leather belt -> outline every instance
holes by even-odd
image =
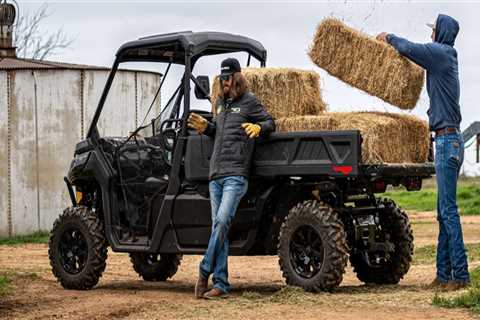
[[[450,133],[457,133],[459,132],[457,128],[453,127],[444,127],[446,128],[442,128],[435,131],[435,135],[437,136],[441,136]]]

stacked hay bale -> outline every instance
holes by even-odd
[[[248,80],[250,89],[262,102],[268,112],[276,119],[277,131],[289,132],[296,131],[321,131],[360,130],[363,139],[362,148],[362,162],[366,164],[397,163],[422,163],[427,161],[430,143],[429,128],[426,122],[414,116],[376,112],[350,112],[326,113],[326,106],[321,97],[318,73],[293,69],[258,68],[248,68],[242,71]],[[319,26],[309,54],[315,64],[341,80],[402,109],[411,109],[415,107],[423,85],[424,71],[418,66],[401,56],[389,45],[371,38],[346,26],[338,20],[327,18]],[[220,88],[220,82],[215,78],[212,95],[213,101]]]
[[[402,109],[413,109],[418,101],[424,81],[424,72],[422,68],[402,56],[390,45],[370,37],[347,26],[337,19],[328,18],[319,23],[309,54],[314,63],[325,70],[330,74],[351,85]]]
[[[315,115],[323,113],[326,109],[326,104],[322,99],[320,89],[319,76],[316,72],[289,68],[245,68],[242,72],[248,81],[249,89],[257,96],[264,106],[267,111],[276,119],[286,117],[304,115]],[[216,106],[216,98],[220,89],[220,83],[217,76],[214,81],[212,88],[212,105]]]
[[[277,131],[285,132],[302,131],[313,131],[360,130],[363,139],[362,148],[362,162],[366,164],[395,163],[422,163],[427,161],[430,142],[428,123],[414,116],[377,112],[334,112],[316,116],[285,117],[276,121],[277,127]]]

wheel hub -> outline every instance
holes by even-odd
[[[78,230],[74,228],[71,228],[64,231],[60,237],[59,248],[59,256],[61,264],[64,270],[68,273],[73,274],[77,274],[81,272],[84,268],[86,264],[88,256],[88,248],[86,240],[83,234]]]
[[[146,256],[146,260],[147,264],[152,265],[156,264],[157,263],[161,260],[161,258],[159,254],[149,254]]]
[[[293,233],[290,244],[290,261],[296,272],[300,276],[304,278],[312,278],[321,270],[324,258],[324,250],[321,238],[317,231],[312,226],[301,226]]]

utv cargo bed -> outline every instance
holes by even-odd
[[[412,177],[425,178],[434,174],[434,167],[432,163],[411,164],[362,164],[361,147],[362,141],[360,131],[356,130],[347,131],[327,131],[305,132],[273,133],[267,139],[257,140],[252,167],[252,175],[262,177],[297,176],[301,177],[308,176],[367,177],[401,178]],[[209,160],[212,150],[212,139],[204,136],[193,135],[188,137],[187,149],[185,159],[198,164],[185,166],[187,179],[192,181],[208,179]]]

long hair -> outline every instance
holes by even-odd
[[[235,72],[232,76],[232,84],[230,88],[230,92],[229,97],[233,99],[235,99],[243,95],[248,89],[248,82],[244,75],[243,74],[239,72]],[[218,81],[218,87],[217,89],[218,95],[215,100],[219,98],[224,98],[224,94],[223,90],[222,81]]]

